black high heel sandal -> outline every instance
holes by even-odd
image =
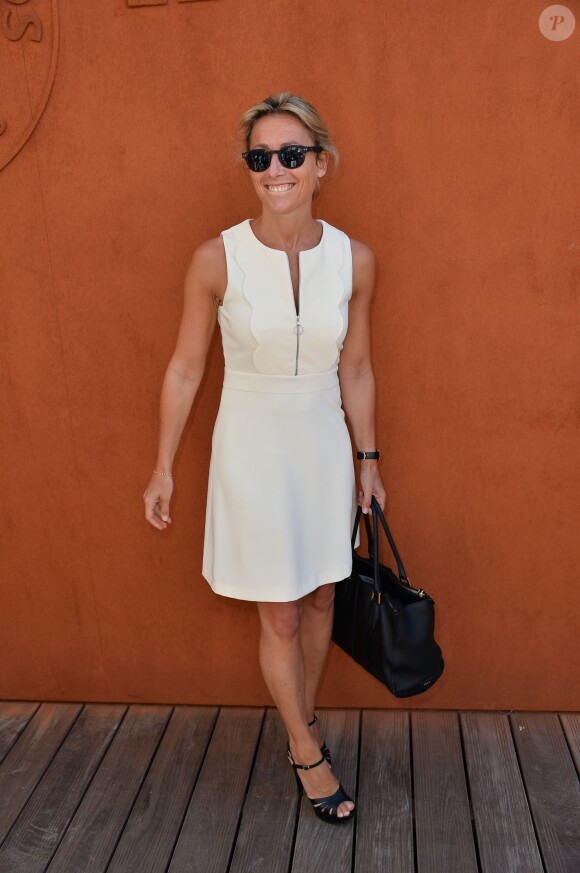
[[[347,801],[353,802],[351,798],[347,795],[340,783],[336,792],[332,795],[320,798],[310,798],[307,794],[297,772],[298,769],[309,770],[322,764],[327,760],[323,755],[318,762],[308,765],[295,764],[289,747],[288,746],[287,756],[293,769],[297,784],[299,795],[303,792],[311,803],[317,817],[328,823],[342,823],[354,818],[356,814],[356,807],[346,815],[338,816],[338,808],[341,803]]]

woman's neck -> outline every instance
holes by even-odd
[[[320,241],[323,232],[320,222],[314,219],[310,210],[302,212],[297,210],[290,213],[282,215],[264,211],[259,217],[251,221],[251,229],[259,240],[266,246],[287,251],[307,249],[317,246]]]

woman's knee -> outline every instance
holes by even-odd
[[[305,601],[314,608],[324,611],[330,610],[333,606],[335,593],[335,583],[328,583],[320,586],[305,597]]]
[[[300,627],[301,605],[297,602],[277,603],[258,603],[258,609],[263,631],[275,635],[276,637],[288,640],[293,638],[299,633]]]

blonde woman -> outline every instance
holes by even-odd
[[[329,751],[316,727],[315,700],[332,633],[334,583],[349,576],[352,566],[351,533],[358,502],[367,513],[373,494],[384,510],[385,492],[380,476],[375,431],[375,389],[369,342],[369,309],[374,283],[374,255],[368,246],[311,213],[322,179],[336,169],[339,154],[324,122],[311,103],[285,90],[248,109],[241,121],[244,168],[261,208],[257,217],[235,224],[196,248],[187,272],[183,313],[176,346],[166,372],[161,395],[159,447],[155,469],[144,495],[146,520],[161,531],[171,523],[172,462],[202,376],[216,320],[220,325],[225,360],[224,381],[213,435],[208,487],[202,573],[216,594],[256,602],[260,620],[259,660],[264,679],[289,734],[287,754],[300,790],[304,789],[318,817],[332,824],[354,819],[355,806],[335,775]],[[344,415],[350,423],[359,461],[360,488],[357,495],[352,446]]]

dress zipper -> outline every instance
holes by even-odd
[[[289,255],[287,254],[288,265],[290,280],[290,289],[295,306],[296,316],[296,322],[293,330],[296,335],[296,352],[295,371],[294,375],[298,375],[299,345],[299,337],[304,328],[300,321],[300,316],[299,312],[300,306],[300,286],[301,272],[299,267],[298,292],[298,306],[294,300],[291,272]],[[298,252],[298,258],[300,262],[299,254]]]
[[[296,324],[294,330],[296,334],[297,338],[296,345],[296,358],[295,375],[298,375],[298,368],[299,346],[299,336],[303,331],[303,327],[300,321],[300,316],[298,313],[296,316]]]

